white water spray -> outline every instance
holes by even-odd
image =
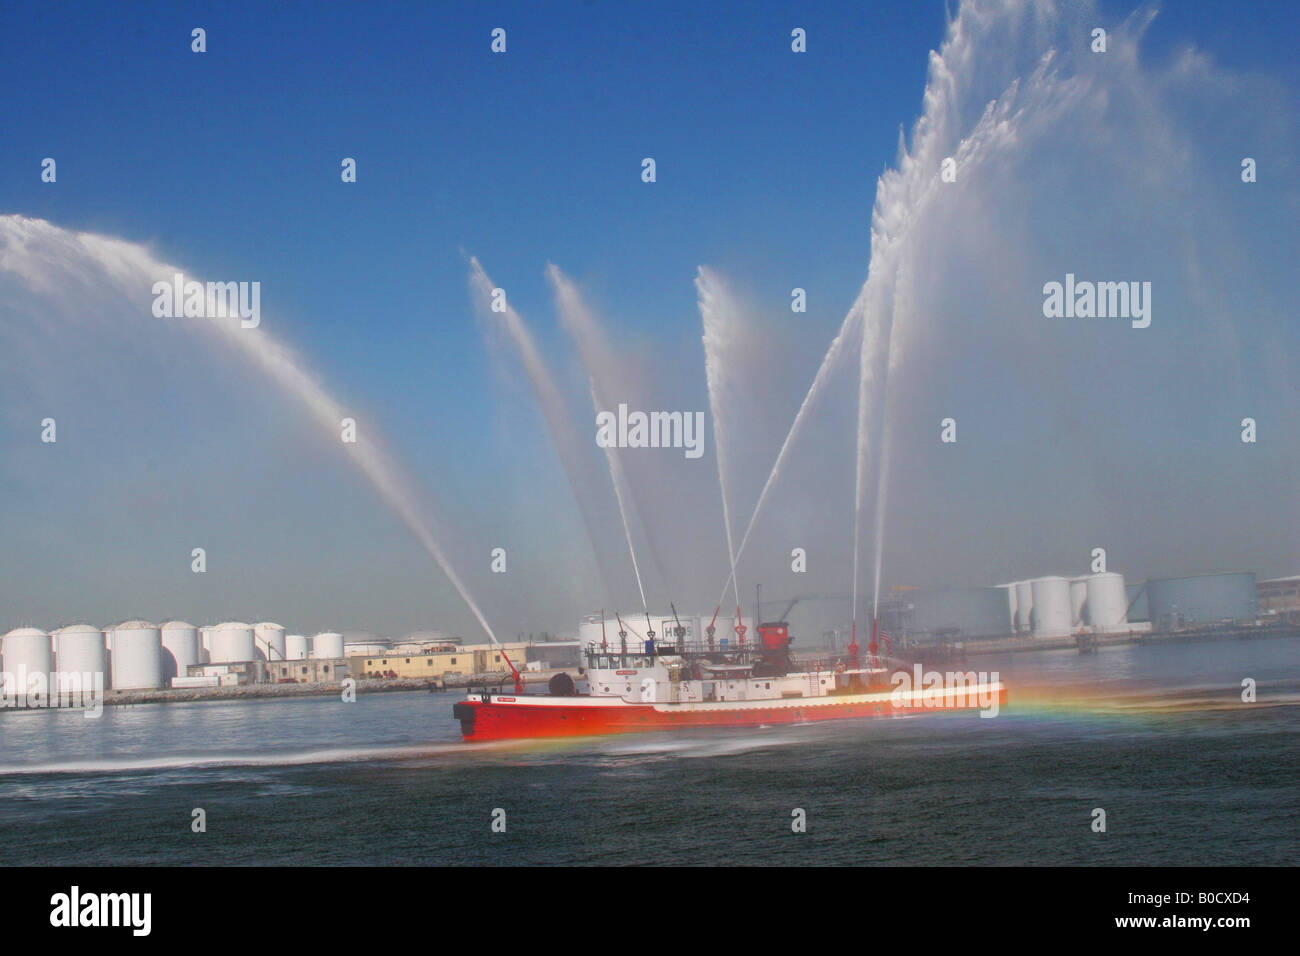
[[[581,360],[588,374],[593,407],[596,413],[608,409],[608,388],[603,382],[603,376],[614,367],[613,360],[601,337],[594,318],[582,301],[577,289],[555,265],[550,264],[545,272],[553,287],[561,320],[577,344]],[[627,483],[618,447],[606,446],[604,450],[622,521],[636,579],[644,611],[648,608],[633,539],[627,499]]]
[[[995,100],[987,103],[967,134],[961,130],[963,101],[971,96],[976,78],[972,73],[985,58],[976,49],[1001,27],[1014,28],[1019,17],[1037,22],[1033,7],[1009,0],[1000,4],[965,4],[949,24],[947,37],[939,52],[932,54],[924,98],[924,110],[914,126],[911,146],[901,139],[896,166],[879,177],[872,219],[871,265],[861,300],[867,303],[859,362],[859,392],[853,559],[853,609],[856,618],[861,528],[869,488],[875,486],[874,531],[873,620],[879,606],[892,444],[892,395],[888,384],[898,374],[911,315],[911,285],[916,275],[914,259],[924,251],[912,239],[919,224],[933,213],[942,214],[946,197],[957,195],[963,183],[977,180],[993,160],[1005,161],[1012,152],[1023,147],[1032,127],[1042,130],[1081,100],[1087,84],[1059,80],[1055,53],[1049,49],[1025,82],[1013,77]],[[957,171],[955,181],[946,181],[940,173],[945,160]],[[872,470],[871,448],[878,449]]]
[[[851,340],[861,323],[862,298],[861,294],[842,323],[839,331],[831,343],[798,410],[759,495],[735,555],[735,561],[739,561],[742,555],[769,493],[781,471],[782,466],[808,414],[815,405],[820,394],[838,366],[846,346]],[[729,579],[723,583],[722,597],[730,583]]]
[[[68,284],[120,294],[125,300],[142,305],[143,315],[153,321],[182,322],[217,336],[223,343],[274,380],[285,391],[300,402],[320,425],[336,439],[341,419],[353,414],[343,408],[308,374],[291,351],[260,328],[241,328],[238,318],[153,319],[146,310],[154,282],[171,282],[174,275],[185,271],[155,259],[145,247],[124,240],[63,229],[43,220],[12,215],[0,217],[0,270],[17,274],[37,293],[55,295]],[[418,510],[410,484],[396,463],[372,439],[342,444],[345,452],[444,572],[493,644],[498,642],[486,618]]]
[[[610,474],[627,543],[632,565],[644,612],[649,610],[647,603],[632,536],[625,499],[624,489],[625,482],[620,462],[612,447],[605,447]],[[598,410],[601,406],[596,391],[594,380],[591,386],[593,404]]]
[[[721,413],[722,394],[729,386],[729,371],[722,362],[726,338],[736,320],[735,310],[731,308],[720,278],[702,265],[695,281],[703,329],[703,341],[707,387],[713,424],[714,441],[726,539],[730,562],[731,580],[737,609],[740,605],[736,566],[737,556],[734,546],[730,512],[723,417]]]
[[[474,297],[484,315],[490,319],[499,322],[517,351],[568,479],[603,581],[605,569],[598,544],[597,521],[591,512],[596,484],[586,463],[582,439],[578,433],[571,413],[527,326],[514,308],[507,301],[505,311],[498,313],[491,310],[492,291],[496,288],[477,258],[471,256],[469,282]]]

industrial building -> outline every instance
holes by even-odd
[[[502,648],[517,668],[523,669],[527,661],[528,643],[505,643],[502,647],[486,644],[443,648],[434,653],[399,654],[395,651],[375,656],[355,656],[347,658],[353,676],[360,678],[417,678],[440,677],[450,674],[469,675],[504,671],[509,668],[502,657]]]
[[[910,589],[882,603],[880,610],[881,622],[887,633],[919,642],[956,641],[1007,636],[1010,631],[1010,622],[1007,592],[1000,588],[951,588],[947,589]]]
[[[1147,580],[1146,595],[1151,623],[1157,631],[1175,630],[1187,626],[1254,622],[1258,616],[1258,600],[1255,573],[1222,573]]]
[[[1149,611],[1146,596],[1146,581],[1139,584],[1126,585],[1126,594],[1129,602],[1128,619],[1133,622],[1150,622]]]
[[[259,659],[251,661],[197,664],[190,667],[187,676],[173,680],[171,686],[177,687],[232,686],[266,683],[268,679],[268,663]],[[203,683],[204,679],[215,679],[217,683]]]
[[[266,670],[268,677],[272,682],[281,683],[293,682],[304,683],[338,683],[351,675],[348,660],[343,658],[333,659],[319,659],[313,658],[267,663]]]
[[[1259,615],[1291,622],[1300,622],[1300,575],[1258,581],[1256,587],[1258,611]]]

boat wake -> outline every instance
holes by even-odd
[[[282,753],[258,754],[180,754],[150,758],[135,755],[19,765],[0,766],[0,778],[31,775],[58,775],[117,774],[177,770],[284,767],[383,761],[415,760],[447,757],[504,750],[506,746],[494,744],[476,744],[471,751],[459,742],[420,746],[366,747],[330,747]]]

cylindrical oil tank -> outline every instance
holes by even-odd
[[[285,637],[286,645],[285,660],[303,660],[309,657],[310,646],[308,638],[304,635],[290,634]]]
[[[190,666],[201,663],[201,648],[198,628],[183,621],[170,621],[161,625],[160,629],[163,652],[164,679],[168,682],[174,677],[186,677]]]
[[[253,628],[248,624],[240,622],[228,622],[215,626],[210,635],[210,660],[212,664],[253,661],[258,659]]]
[[[1033,635],[1037,637],[1050,637],[1066,635],[1072,633],[1070,593],[1069,581],[1065,577],[1055,576],[1046,576],[1032,581],[1032,599],[1031,620]]]
[[[1033,603],[1032,580],[1024,580],[1016,583],[1016,633],[1028,633],[1031,629],[1031,619]]]
[[[48,687],[49,676],[54,668],[51,638],[46,632],[35,628],[24,627],[9,631],[0,642],[0,658],[5,673],[11,676],[13,693],[27,696],[28,688],[35,686],[28,683],[31,674],[43,674],[39,687]],[[29,698],[29,702],[42,703],[49,698],[38,691]]]
[[[1127,616],[1128,597],[1123,576],[1115,572],[1101,572],[1089,576],[1086,580],[1088,616],[1088,622],[1098,631],[1127,629]]]
[[[286,651],[285,628],[281,625],[269,622],[254,624],[254,633],[256,645],[267,661],[283,661],[286,657]]]
[[[59,629],[52,633],[56,672],[62,675],[99,675],[103,687],[108,687],[107,651],[104,633],[100,628],[79,623]]]
[[[1012,582],[998,586],[1006,592],[1006,597],[1008,608],[1007,633],[1012,635],[1016,629],[1017,605],[1017,596],[1016,583]]]
[[[602,638],[602,624],[600,615],[590,615],[582,620],[579,625],[579,633],[578,637],[581,650],[585,652],[589,646],[600,646]],[[604,634],[608,636],[608,625],[605,625]]]
[[[344,641],[344,657],[362,657],[393,653],[398,653],[398,646],[380,640],[368,641]],[[420,650],[410,650],[410,648],[422,646],[412,642],[404,642],[401,646],[406,649],[399,652],[402,653],[420,653]]]
[[[1207,624],[1254,621],[1258,609],[1255,573],[1226,573],[1151,580],[1147,582],[1147,600],[1150,619],[1155,629],[1163,630],[1183,624]]]
[[[1072,624],[1076,626],[1085,623],[1088,588],[1087,576],[1069,578]]]
[[[335,659],[344,657],[344,644],[342,634],[331,632],[322,632],[312,637],[311,656],[315,659]]]
[[[162,687],[164,683],[163,658],[160,629],[145,621],[129,621],[115,627],[112,634],[112,686],[114,690],[139,689],[152,689]]]
[[[362,644],[377,645],[391,648],[394,642],[388,638],[382,637],[370,631],[362,630],[343,630],[344,645]],[[434,640],[441,636],[439,632],[431,631],[421,631],[407,636],[406,641],[423,641]]]
[[[108,670],[107,679],[107,686],[112,688],[113,658],[113,644],[112,639],[115,626],[109,625],[102,629],[104,639],[106,648],[106,665]]]

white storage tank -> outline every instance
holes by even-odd
[[[584,651],[591,645],[600,646],[602,638],[602,629],[601,618],[599,614],[586,616],[579,624],[579,635],[580,649]],[[605,633],[608,634],[608,626]]]
[[[372,641],[359,641],[345,640],[344,649],[344,657],[363,657],[374,656],[382,654],[397,653],[395,646],[387,642],[376,639]],[[409,650],[402,653],[412,653]]]
[[[1089,622],[1096,630],[1126,630],[1128,598],[1124,579],[1121,574],[1113,572],[1104,572],[1091,575],[1086,579]]]
[[[269,622],[254,624],[254,632],[256,647],[268,661],[281,661],[286,659],[286,652],[285,627]]]
[[[342,634],[331,632],[322,632],[312,637],[311,657],[315,659],[335,659],[344,657],[344,643]]]
[[[13,689],[16,694],[26,695],[28,687],[28,676],[37,673],[46,675],[42,683],[45,687],[54,668],[51,638],[45,631],[34,628],[25,627],[11,630],[0,641],[0,659],[5,672],[11,675],[14,683]],[[42,703],[49,698],[37,692],[31,696],[30,702]]]
[[[111,687],[112,674],[113,670],[113,645],[112,640],[114,629],[114,625],[110,625],[102,629],[103,636],[106,648],[106,664],[108,671],[106,686]]]
[[[307,659],[310,655],[310,646],[308,638],[304,635],[290,634],[285,637],[286,645],[285,660],[300,660]]]
[[[114,690],[141,689],[155,689],[164,686],[163,658],[160,629],[145,621],[129,621],[114,627],[112,635],[112,686]]]
[[[1016,583],[1012,582],[998,586],[1006,592],[1008,607],[1008,620],[1007,625],[1009,634],[1015,633],[1016,629],[1017,603],[1017,596]]]
[[[59,674],[75,675],[100,674],[105,689],[108,685],[107,650],[104,633],[101,629],[86,624],[77,624],[58,629],[52,635],[56,669]]]
[[[192,665],[202,663],[199,630],[194,626],[182,621],[170,621],[161,625],[160,631],[163,650],[164,679],[169,682],[172,677],[184,677],[188,675],[188,668]]]
[[[1088,576],[1069,578],[1072,624],[1077,627],[1085,622],[1087,606]]]
[[[1072,634],[1070,590],[1069,582],[1066,578],[1058,576],[1048,576],[1032,581],[1032,600],[1031,619],[1033,635],[1037,637],[1052,637]]]
[[[1016,615],[1015,628],[1017,633],[1028,633],[1031,629],[1031,622],[1033,603],[1033,583],[1030,579],[1016,582]]]
[[[253,629],[250,625],[240,622],[225,622],[213,628],[210,637],[210,662],[214,664],[253,661],[258,659]]]

